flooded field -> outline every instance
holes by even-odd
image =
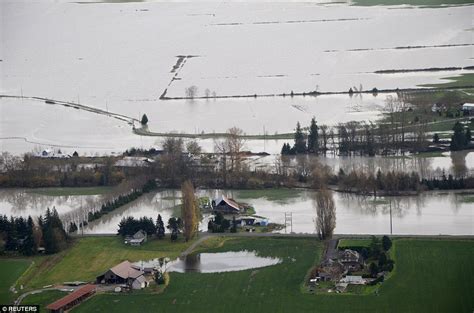
[[[265,267],[281,263],[281,260],[277,258],[258,256],[255,251],[230,251],[232,252],[212,253],[206,253],[192,254],[167,263],[161,259],[157,259],[145,261],[141,261],[134,263],[138,266],[148,268],[161,268],[168,272],[177,272],[184,273],[189,272],[210,273],[214,273],[238,271]]]
[[[105,195],[49,195],[38,193],[31,189],[0,189],[0,215],[15,216],[21,216],[26,217],[29,215],[36,217],[45,214],[47,208],[53,209],[54,207],[58,212],[61,215],[75,211],[102,203],[105,199]]]
[[[436,235],[440,234],[459,235],[474,235],[473,223],[474,213],[474,194],[459,194],[451,192],[430,192],[414,196],[392,197],[365,197],[339,193],[334,193],[336,208],[337,220],[335,232],[339,234],[390,234],[390,215],[392,218],[392,234]],[[288,226],[280,232],[314,233],[316,214],[313,201],[314,192],[303,190],[288,190],[244,191],[226,191],[225,194],[239,201],[248,203],[254,206],[256,214],[269,218],[269,222],[284,224],[284,215],[288,212],[292,212],[292,227]],[[162,215],[164,222],[173,215],[178,216],[177,206],[180,202],[180,191],[168,190],[144,196],[132,203],[90,223],[84,231],[86,233],[116,233],[120,220],[124,217],[131,216],[138,217],[147,216],[155,219],[158,214]],[[219,190],[199,190],[198,195],[216,198],[223,192]],[[207,230],[208,215],[204,215],[200,226],[200,230]]]
[[[346,91],[350,88],[366,90],[389,88],[408,88],[438,82],[443,78],[469,72],[472,65],[472,6],[430,7],[398,6],[357,6],[350,2],[275,3],[189,2],[78,3],[62,1],[40,1],[29,3],[2,0],[2,42],[5,49],[0,50],[1,94],[21,96],[39,96],[75,102],[136,118],[147,113],[150,131],[195,133],[224,131],[229,127],[238,126],[248,134],[278,133],[291,132],[297,122],[308,123],[314,114],[319,124],[333,124],[350,120],[373,120],[379,117],[386,95],[298,97],[290,97],[290,92],[331,91]],[[105,115],[25,101],[0,98],[0,145],[3,150],[17,154],[53,146],[94,154],[118,152],[132,146],[145,148],[155,145],[159,138],[141,137],[133,134],[130,126]],[[162,101],[159,96],[184,97],[186,87],[197,86],[196,96],[228,96],[259,95],[255,98],[175,100]],[[261,97],[285,92],[286,97]],[[261,146],[261,142],[249,142],[252,148]],[[390,35],[395,28],[400,36]],[[432,71],[425,70],[434,67],[440,70]]]

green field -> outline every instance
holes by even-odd
[[[47,305],[52,303],[57,300],[67,295],[67,294],[68,293],[57,290],[51,290],[47,291],[44,291],[40,293],[29,295],[23,299],[24,300],[20,303],[23,305],[39,305],[40,307],[40,311],[41,313],[45,313],[49,312],[46,308]]]
[[[171,243],[169,239],[157,240],[151,240],[145,244],[139,247],[133,247],[123,244],[122,237],[87,237],[76,240],[72,247],[56,255],[35,257],[33,266],[21,277],[20,282],[28,289],[40,288],[46,285],[78,280],[83,281],[94,281],[96,276],[124,260],[135,261],[146,260],[163,257],[176,258],[192,242],[186,243],[183,241]]]
[[[253,199],[264,198],[270,201],[284,202],[290,199],[299,197],[301,193],[301,190],[295,189],[288,189],[282,188],[280,189],[263,189],[243,190],[239,190],[235,196],[239,198],[234,200],[236,201],[248,199]]]
[[[347,247],[369,247],[370,243],[371,243],[371,239],[340,239],[338,243],[338,248],[343,249]]]
[[[0,259],[0,304],[5,304],[12,303],[15,297],[13,293],[9,292],[9,289],[29,266],[31,263],[31,261],[22,259]]]
[[[474,296],[472,286],[474,282],[474,269],[471,264],[474,257],[474,240],[421,240],[399,239],[394,242],[393,252],[396,264],[395,272],[379,289],[378,294],[360,295],[315,295],[302,292],[302,284],[309,269],[319,257],[322,250],[322,244],[314,239],[240,238],[242,239],[229,239],[219,244],[219,248],[211,248],[217,242],[214,238],[213,244],[207,244],[209,251],[246,250],[256,250],[260,255],[279,257],[284,260],[281,264],[261,269],[227,273],[206,274],[192,273],[181,274],[172,272],[170,284],[162,294],[141,294],[122,295],[106,294],[98,295],[79,306],[74,312],[241,312],[389,312],[462,312],[471,313],[474,306]]]
[[[44,195],[49,196],[68,196],[91,195],[96,195],[105,194],[111,191],[114,187],[106,187],[102,186],[103,187],[68,187],[60,188],[62,187],[32,189],[30,192],[36,194]]]
[[[467,74],[462,74],[458,76],[450,77],[443,78],[443,80],[447,80],[447,81],[443,83],[431,84],[422,85],[420,86],[427,87],[435,87],[445,88],[449,87],[468,86],[474,86],[474,73],[469,73]]]

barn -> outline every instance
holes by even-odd
[[[226,197],[226,196],[222,195],[221,197],[217,199],[212,201],[212,207],[214,211],[223,213],[224,214],[238,214],[242,212],[244,210],[242,206],[241,206],[236,202],[232,199]]]

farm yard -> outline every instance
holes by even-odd
[[[470,287],[473,275],[470,263],[474,254],[472,240],[450,239],[394,239],[395,269],[393,275],[377,288],[364,295],[326,294],[312,294],[307,292],[305,285],[309,269],[320,260],[324,244],[314,239],[306,238],[248,238],[214,237],[197,247],[195,252],[256,251],[260,257],[279,257],[283,263],[258,269],[223,273],[170,273],[170,283],[159,295],[147,289],[129,294],[99,294],[74,308],[73,312],[96,312],[112,310],[116,312],[138,312],[146,309],[155,308],[167,312],[207,311],[212,312],[227,310],[238,311],[241,306],[250,301],[254,305],[247,307],[248,312],[271,311],[308,311],[317,307],[319,312],[332,312],[335,308],[339,312],[392,312],[394,308],[404,312],[469,312],[474,304]],[[135,250],[120,245],[118,238],[93,237],[81,239],[60,258],[51,263],[49,269],[40,272],[25,283],[30,287],[72,279],[94,280],[96,275],[121,259],[142,259],[163,255],[176,256],[183,244],[170,244],[164,241],[151,242]],[[76,261],[78,253],[85,252],[84,247],[92,244],[105,249],[104,253],[86,253],[82,259],[92,259],[93,269],[88,270]],[[63,296],[58,292],[47,292],[26,297],[25,303],[45,303]],[[215,301],[216,293],[227,301]],[[79,269],[71,272],[72,267]],[[73,272],[82,273],[76,276]],[[109,259],[103,260],[107,254]]]

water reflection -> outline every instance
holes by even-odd
[[[278,264],[282,262],[279,258],[266,257],[258,256],[255,251],[245,251],[214,253],[206,253],[192,254],[167,263],[162,259],[157,259],[145,261],[141,261],[134,263],[138,266],[141,266],[145,268],[158,268],[165,269],[169,272],[177,272],[184,273],[188,272],[211,273],[238,271],[265,267]]]

